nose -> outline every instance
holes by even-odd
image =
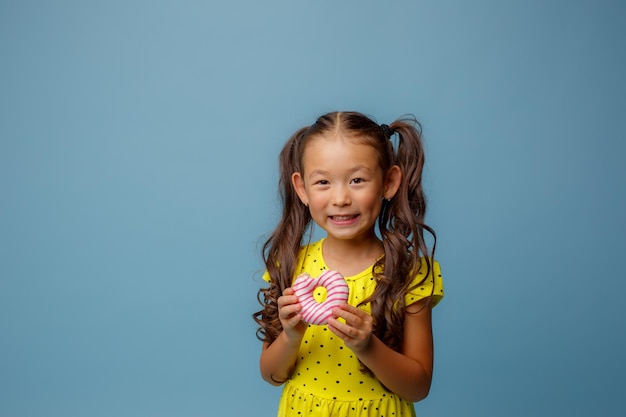
[[[350,204],[351,202],[349,191],[346,186],[337,186],[333,188],[332,201],[333,205],[340,206],[345,206]]]

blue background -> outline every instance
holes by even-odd
[[[0,1],[0,416],[274,416],[280,390],[263,383],[258,372],[259,344],[250,314],[257,309],[261,243],[277,221],[276,160],[280,147],[293,131],[334,109],[360,110],[386,123],[405,113],[413,113],[423,122],[428,154],[425,185],[430,201],[428,220],[438,233],[437,257],[443,266],[447,296],[435,310],[436,372],[430,397],[415,406],[421,416],[622,416],[626,360],[624,249],[626,245],[626,146],[623,122],[626,115],[626,7],[621,1],[285,1],[6,1]]]

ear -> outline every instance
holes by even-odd
[[[402,179],[402,171],[398,165],[393,165],[387,172],[385,180],[384,189],[384,198],[389,199],[393,198],[397,192],[400,186]]]
[[[291,178],[293,186],[296,192],[302,203],[306,206],[308,206],[308,197],[305,186],[304,180],[299,172],[293,173]]]

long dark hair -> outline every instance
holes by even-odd
[[[371,269],[377,282],[376,288],[371,296],[359,304],[370,303],[374,325],[374,334],[390,347],[399,351],[402,343],[405,308],[404,296],[428,278],[431,272],[436,240],[434,230],[425,224],[426,201],[422,186],[422,172],[424,164],[424,154],[420,123],[413,117],[403,117],[383,127],[359,112],[332,112],[319,117],[313,125],[299,129],[286,142],[279,156],[279,190],[283,208],[281,218],[277,226],[263,246],[262,254],[266,269],[270,277],[269,287],[259,289],[258,296],[262,309],[252,315],[258,324],[257,337],[270,345],[283,330],[278,315],[277,300],[284,290],[292,285],[298,255],[304,235],[312,220],[309,210],[299,199],[292,184],[292,173],[302,171],[302,158],[306,145],[311,138],[339,130],[345,136],[371,146],[375,149],[380,161],[382,172],[386,172],[394,165],[398,165],[403,173],[399,190],[391,201],[384,200],[377,222],[383,244],[384,254]],[[426,263],[427,272],[419,284],[410,286],[422,265],[422,261]],[[433,245],[430,251],[425,240],[425,232],[433,236]],[[397,147],[393,145],[391,137],[397,133]]]

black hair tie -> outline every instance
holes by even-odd
[[[383,132],[383,133],[387,139],[390,139],[391,137],[395,132],[391,127],[386,124],[381,124],[380,126]]]

